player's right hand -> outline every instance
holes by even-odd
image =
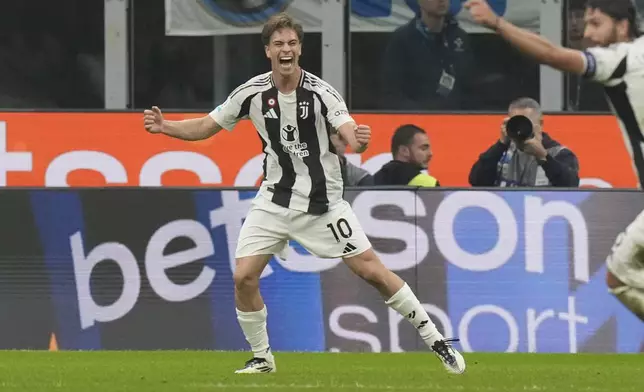
[[[163,131],[163,115],[161,111],[158,107],[154,106],[149,110],[144,110],[144,126],[147,131],[151,133],[159,133]]]

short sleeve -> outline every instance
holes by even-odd
[[[355,120],[350,115],[346,104],[340,95],[334,88],[329,85],[325,85],[322,90],[321,95],[324,105],[328,108],[327,119],[333,128],[337,129],[344,124]]]
[[[244,113],[243,107],[243,102],[239,101],[245,95],[238,92],[237,93],[233,92],[224,102],[213,110],[209,115],[216,123],[226,130],[231,131],[241,119],[242,119],[249,113]]]
[[[592,47],[583,52],[586,64],[584,76],[586,78],[601,83],[606,83],[611,80],[623,77],[626,70],[626,64],[629,46],[630,45],[622,43],[606,47]]]

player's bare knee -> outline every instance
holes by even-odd
[[[259,279],[262,271],[257,271],[247,262],[237,260],[236,266],[235,270],[233,274],[233,279],[235,286],[235,288],[239,291],[251,289],[259,286]]]
[[[261,255],[257,256],[250,256],[236,259],[236,267],[232,277],[237,290],[244,290],[253,289],[259,287],[259,282],[262,272],[270,259],[270,255]]]
[[[251,289],[259,287],[259,276],[253,274],[246,270],[237,268],[233,274],[233,279],[235,287],[238,291],[242,291]]]

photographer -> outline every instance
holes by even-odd
[[[521,98],[512,102],[509,108],[509,117],[504,120],[499,141],[482,154],[472,168],[469,177],[469,183],[473,186],[526,187],[542,186],[561,187],[579,187],[579,166],[577,158],[573,152],[553,139],[542,130],[543,119],[539,103],[529,98]]]

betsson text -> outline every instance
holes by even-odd
[[[551,218],[560,217],[566,220],[571,228],[574,251],[572,273],[578,282],[589,282],[588,247],[588,231],[584,217],[576,206],[564,201],[544,202],[541,197],[525,195],[523,199],[524,228],[518,228],[517,217],[509,204],[501,197],[489,192],[477,192],[476,197],[466,191],[447,194],[437,207],[432,226],[433,233],[428,233],[421,227],[405,221],[381,221],[371,214],[377,206],[390,205],[402,212],[400,218],[417,216],[421,220],[429,214],[420,195],[410,191],[390,191],[386,192],[366,191],[357,195],[352,205],[368,237],[394,239],[406,245],[395,253],[380,253],[382,260],[393,271],[407,270],[424,261],[430,252],[430,234],[445,259],[454,266],[467,271],[492,271],[503,267],[517,251],[520,233],[524,233],[525,247],[521,249],[525,272],[533,274],[544,274],[543,239],[544,226]],[[176,284],[167,277],[167,269],[201,260],[219,252],[214,245],[211,229],[224,226],[227,238],[230,268],[234,271],[234,246],[244,218],[251,203],[250,199],[240,200],[238,191],[221,191],[222,207],[210,211],[208,227],[196,220],[188,219],[171,221],[157,229],[147,243],[144,261],[146,273],[143,277],[132,252],[123,244],[115,242],[102,243],[90,249],[84,249],[82,232],[77,232],[70,236],[70,244],[75,273],[81,328],[88,328],[99,322],[108,322],[119,319],[131,311],[138,301],[142,279],[146,279],[159,297],[171,302],[187,301],[201,295],[211,284],[217,272],[206,265],[196,279],[186,284]],[[453,229],[456,217],[462,210],[473,207],[483,209],[495,218],[498,226],[497,242],[491,249],[474,255],[460,247]],[[107,305],[98,305],[92,296],[90,286],[92,273],[97,264],[107,259],[117,263],[123,276],[123,289],[118,299]],[[291,248],[288,260],[274,259],[283,267],[292,271],[316,273],[334,268],[341,260],[320,260],[311,255],[298,253]],[[172,240],[179,237],[189,238],[195,246],[191,249],[167,255],[165,249]],[[349,309],[336,309],[330,321],[331,327],[339,337],[346,333],[333,318],[354,310],[373,323],[372,317],[364,314],[368,309],[356,311],[358,307]],[[545,315],[541,314],[526,314],[536,329]],[[471,319],[477,311],[500,314],[498,309],[485,308],[472,310]],[[435,311],[435,315],[447,326],[446,316]],[[274,270],[269,265],[261,277],[271,275]],[[372,342],[373,350],[379,347]]]

